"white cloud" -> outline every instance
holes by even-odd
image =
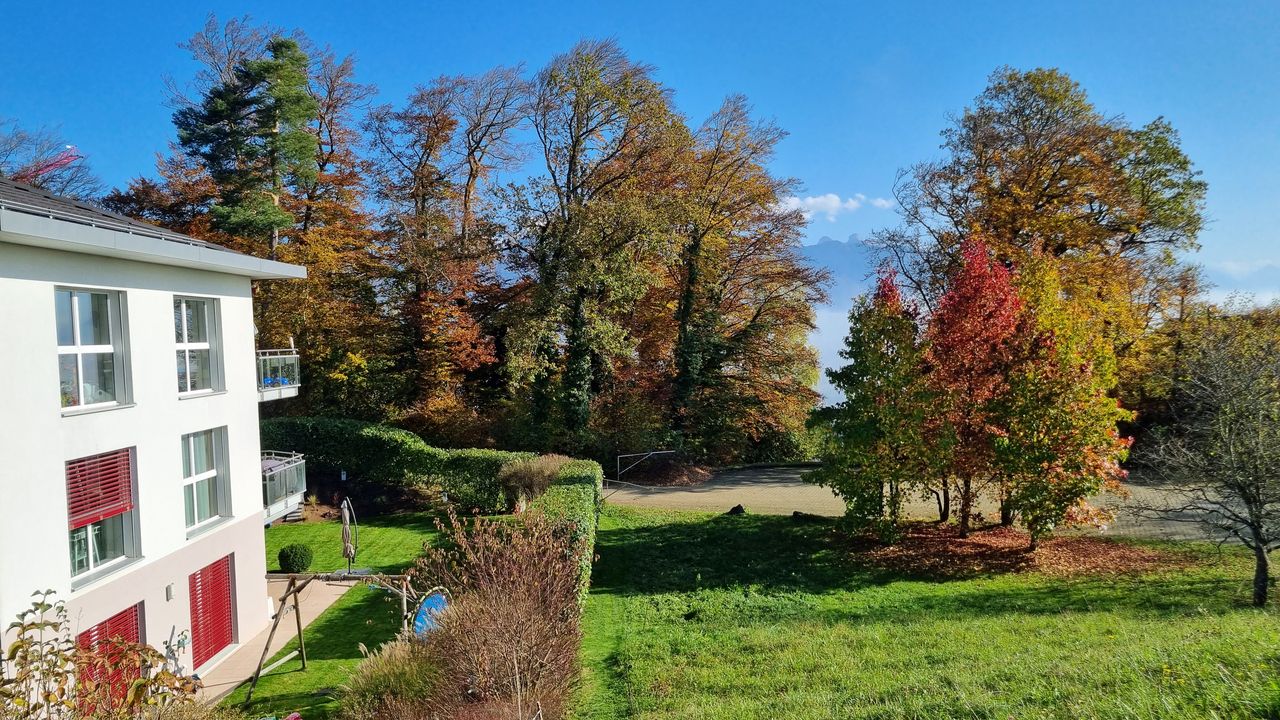
[[[780,203],[783,208],[789,210],[799,210],[806,219],[811,219],[816,215],[824,216],[828,222],[834,222],[840,214],[855,212],[868,202],[874,207],[881,209],[892,207],[892,201],[877,197],[869,200],[863,193],[857,193],[847,198],[842,198],[833,192],[821,195],[802,198],[796,197],[787,197]]]
[[[1236,279],[1242,279],[1257,273],[1277,273],[1274,277],[1280,276],[1280,262],[1267,259],[1255,259],[1251,260],[1226,260],[1212,263],[1208,266]]]

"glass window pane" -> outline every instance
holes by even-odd
[[[207,302],[202,300],[193,300],[189,299],[184,301],[186,308],[186,318],[187,324],[186,343],[208,342],[207,313]]]
[[[176,351],[177,370],[178,388],[179,392],[187,392],[189,389],[188,381],[189,383],[187,364],[187,353],[183,350]]]
[[[196,524],[194,489],[193,485],[186,485],[184,489],[185,523],[188,528]]]
[[[59,355],[58,362],[60,382],[61,407],[71,407],[80,405],[80,392],[78,362],[78,356],[73,354]]]
[[[75,296],[79,315],[79,345],[111,345],[111,338],[108,295],[104,293],[76,292]]]
[[[69,544],[72,569],[71,573],[73,577],[89,570],[87,528],[83,527],[70,531]]]
[[[112,402],[116,400],[116,390],[114,372],[114,357],[112,353],[89,353],[82,355],[84,395],[85,404]]]
[[[183,314],[184,313],[183,302],[181,299],[174,299],[175,340],[180,343],[184,341]]]
[[[189,389],[193,391],[198,390],[207,390],[212,388],[211,350],[192,350],[188,352],[189,368]]]
[[[125,555],[125,529],[124,522],[128,513],[123,513],[91,525],[92,547],[95,566]]]
[[[194,483],[194,488],[197,522],[202,522],[219,514],[219,506],[217,494],[217,476]]]
[[[189,457],[184,459],[184,470],[187,477],[199,474],[213,469],[215,461],[213,431],[205,431],[187,436],[188,442],[184,444],[184,448],[189,448]]]
[[[57,335],[57,344],[61,346],[69,346],[74,345],[72,302],[72,293],[68,290],[56,290],[55,295],[55,304]]]

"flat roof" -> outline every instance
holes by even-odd
[[[86,202],[55,195],[40,188],[0,177],[0,241],[147,262],[194,268],[246,276],[257,279],[306,278],[306,267],[256,257],[101,209]]]

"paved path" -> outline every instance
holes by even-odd
[[[804,482],[800,476],[813,468],[807,467],[771,467],[719,471],[704,484],[687,487],[646,487],[609,483],[605,492],[608,502],[622,505],[680,510],[723,512],[741,503],[749,511],[764,514],[790,514],[795,511],[834,517],[843,515],[844,503],[828,489]],[[1131,510],[1136,504],[1157,502],[1161,495],[1159,490],[1135,483],[1127,486],[1131,494],[1131,499],[1104,498],[1101,504],[1117,509],[1115,520],[1104,533],[1166,539],[1205,539],[1203,531],[1195,524],[1137,517]],[[934,501],[913,499],[903,509],[908,518],[931,519],[938,517]],[[996,507],[978,507],[979,511],[995,517]]]
[[[225,697],[253,675],[270,631],[269,626],[248,642],[243,643],[229,656],[202,678],[204,686],[199,695],[199,700],[211,704]],[[309,584],[301,593],[300,604],[304,629],[352,587],[355,583],[322,583],[317,581]],[[268,660],[287,645],[296,641],[296,621],[291,617],[291,613],[282,619],[268,655]],[[287,580],[268,580],[268,592],[273,601],[273,607],[278,606],[278,599],[286,588]]]

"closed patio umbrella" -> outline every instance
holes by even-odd
[[[355,518],[353,509],[348,498],[344,498],[340,507],[342,528],[342,541],[343,545],[342,552],[347,561],[347,572],[351,573],[356,554],[358,543],[358,530],[354,536],[352,524]]]

